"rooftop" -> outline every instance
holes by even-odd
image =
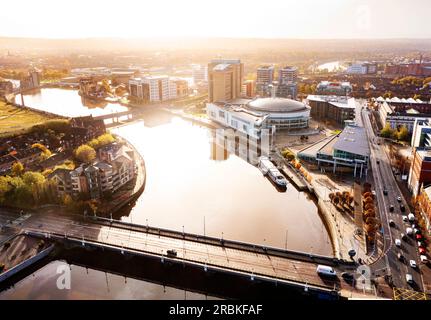
[[[369,156],[370,152],[367,135],[365,130],[363,127],[355,126],[346,126],[344,130],[340,134],[335,144],[334,145],[334,149],[354,154],[358,154],[364,156]]]
[[[346,108],[353,109],[356,107],[355,104],[355,99],[344,96],[324,95],[308,95],[306,99],[310,101],[325,102],[327,102],[337,107],[342,108]]]

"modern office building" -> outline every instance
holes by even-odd
[[[319,168],[331,170],[334,174],[346,168],[353,173],[353,176],[361,178],[367,175],[369,164],[370,152],[366,130],[362,127],[349,125],[345,127],[343,131],[338,135],[333,136],[320,141],[298,152],[298,157],[302,160],[318,164]]]
[[[132,98],[137,100],[141,102],[150,102],[149,85],[148,83],[143,83],[141,78],[135,78],[129,80],[129,96]]]
[[[420,189],[422,185],[426,186],[431,184],[431,151],[426,149],[418,148],[414,148],[413,153],[413,157],[411,167],[409,172],[408,181],[408,186],[413,195],[413,196],[417,196]]]
[[[287,98],[296,99],[297,93],[297,84],[298,72],[297,67],[287,66],[280,69],[278,73],[278,81],[276,93],[277,96]]]
[[[208,81],[208,67],[203,65],[195,64],[193,64],[192,67],[192,72],[193,82],[195,85],[206,84]]]
[[[354,98],[350,98],[343,96],[314,95],[308,95],[306,99],[311,108],[311,116],[316,119],[321,120],[325,120],[332,121],[341,125],[344,125],[346,120],[355,120],[355,112],[356,106]]]
[[[431,119],[416,119],[414,125],[413,125],[411,145],[414,148],[430,148],[431,150]]]
[[[271,66],[262,66],[257,69],[256,86],[256,94],[262,97],[266,97],[271,95],[269,86],[273,84],[274,78],[274,66],[270,65]]]
[[[239,60],[217,59],[211,61],[208,65],[208,86],[209,102],[223,101],[227,101],[241,97],[241,90],[243,82],[243,63]]]
[[[348,82],[338,82],[326,81],[322,81],[316,86],[317,94],[322,95],[330,95],[345,96],[349,95],[352,91],[352,87],[350,83]]]
[[[147,97],[148,93],[148,102],[159,102],[164,101],[175,98],[174,95],[174,90],[170,90],[169,85],[169,76],[146,76],[146,77],[130,79],[129,84],[129,89],[132,97],[136,97],[144,101]]]
[[[253,98],[255,95],[255,84],[254,80],[245,80],[242,86],[241,92],[241,96],[245,98]]]

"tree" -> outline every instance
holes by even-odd
[[[18,162],[13,163],[12,168],[11,166],[11,171],[14,176],[19,176],[23,173],[24,169],[24,167],[22,163],[18,161]]]
[[[284,158],[290,161],[294,159],[295,157],[293,153],[288,149],[286,148],[287,149],[283,149],[282,152],[281,152]]]
[[[407,141],[409,136],[409,133],[407,128],[404,124],[399,130],[397,133],[397,139],[403,141]]]
[[[394,131],[391,127],[389,123],[386,123],[385,127],[381,130],[381,136],[388,138],[392,137],[394,132]]]
[[[115,140],[115,138],[109,133],[105,133],[97,138],[99,148],[100,147],[106,145],[107,145],[114,142]]]
[[[76,158],[82,162],[89,163],[90,163],[94,160],[96,156],[96,152],[93,148],[88,145],[81,145],[75,150],[75,154]]]
[[[27,172],[25,172],[22,177],[25,184],[29,186],[33,186],[34,185],[43,183],[45,180],[45,178],[42,173],[29,171]]]
[[[44,145],[39,143],[36,143],[32,145],[32,148],[37,148],[41,150],[42,152],[40,156],[40,161],[42,161],[48,159],[52,154],[50,150],[45,146]]]

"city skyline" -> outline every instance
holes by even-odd
[[[97,1],[85,2],[81,0],[75,1],[73,6],[64,6],[53,0],[44,0],[36,2],[25,0],[20,0],[1,5],[4,8],[0,12],[0,20],[9,27],[0,31],[0,36],[7,37],[51,38],[138,38],[161,37],[202,37],[259,38],[328,39],[431,38],[431,31],[427,26],[427,13],[431,6],[427,0],[413,0],[407,3],[400,1],[343,0],[317,1],[313,0],[297,1],[272,0],[265,3],[265,8],[257,1],[241,1],[230,2],[226,0],[219,1],[217,6],[211,6],[209,2],[190,0],[179,3],[168,0],[142,3],[130,0],[125,0],[119,5],[111,1]],[[221,16],[223,21],[239,21],[239,23],[216,23]],[[415,11],[414,15],[408,14],[412,7],[425,9]],[[209,17],[215,18],[211,23]]]

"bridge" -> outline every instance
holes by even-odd
[[[124,256],[145,257],[147,265],[149,259],[161,265],[168,263],[179,265],[183,268],[175,272],[185,272],[184,270],[191,269],[206,273],[210,271],[220,274],[229,275],[235,279],[240,277],[249,281],[257,281],[269,284],[273,287],[288,287],[294,290],[347,297],[358,295],[362,296],[363,292],[340,278],[332,279],[326,279],[318,276],[315,269],[319,263],[332,266],[339,274],[345,271],[354,272],[357,267],[354,262],[341,260],[331,257],[288,250],[242,242],[146,226],[139,225],[98,217],[68,216],[45,213],[43,214],[33,214],[19,224],[20,231],[28,235],[45,239],[84,250],[95,250],[99,252],[102,261],[107,262],[106,255],[110,254],[124,262]],[[168,250],[176,250],[176,255],[167,255]]]

